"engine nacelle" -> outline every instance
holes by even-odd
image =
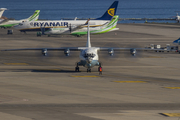
[[[108,52],[109,55],[112,56],[114,55],[114,50],[113,49],[109,49]]]
[[[47,56],[47,49],[43,49],[42,52],[43,56]]]
[[[136,49],[130,49],[130,52],[132,56],[135,56],[136,54]]]
[[[71,55],[70,54],[70,50],[69,49],[65,49],[67,50],[64,50],[64,54],[67,56]]]

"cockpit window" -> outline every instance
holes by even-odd
[[[95,56],[95,54],[91,53],[85,53],[84,56],[85,58],[90,57],[94,58]]]

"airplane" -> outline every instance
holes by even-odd
[[[179,23],[180,21],[180,16],[177,14],[179,13],[177,13],[175,17],[174,15],[176,21]],[[178,12],[179,12],[180,11],[176,11]]]
[[[178,38],[178,39],[173,41],[173,44],[178,45],[180,45],[180,38]]]
[[[7,10],[7,8],[0,8],[0,22],[4,20],[4,18],[2,16],[5,10]]]
[[[88,23],[87,34],[87,39],[86,46],[84,47],[67,47],[49,48],[30,48],[14,49],[10,49],[0,50],[3,51],[14,51],[31,50],[41,50],[43,55],[46,56],[48,51],[64,51],[64,53],[67,57],[68,56],[70,55],[70,51],[80,51],[80,55],[79,56],[80,60],[81,61],[77,62],[75,69],[76,72],[79,72],[79,66],[82,66],[87,68],[87,72],[91,72],[91,68],[95,66],[99,66],[98,69],[99,70],[101,69],[102,71],[102,66],[101,62],[99,62],[98,52],[101,51],[107,51],[110,56],[112,56],[114,55],[114,51],[122,51],[129,50],[131,55],[134,56],[136,55],[136,50],[148,50],[145,48],[123,48],[105,47],[92,47],[91,45],[90,38],[90,34],[89,25]],[[150,48],[149,50],[151,50]]]
[[[108,9],[102,16],[102,17],[90,20],[75,20],[77,19],[71,20],[59,20],[47,21],[43,21],[25,22],[15,26],[15,28],[22,32],[31,31],[41,31],[42,33],[49,34],[68,34],[80,36],[81,35],[87,34],[87,22],[89,23],[92,30],[91,33],[102,33],[115,30],[119,29],[117,28],[116,27],[116,18],[117,20],[118,16],[116,16],[115,17],[118,4],[118,1],[114,1],[113,3]],[[110,27],[108,25],[114,25]],[[104,30],[101,30],[102,29]]]
[[[0,18],[1,18],[5,10],[7,10],[7,8],[0,8]]]
[[[3,28],[9,28],[24,22],[29,21],[34,21],[38,20],[39,16],[40,10],[36,10],[33,15],[32,15],[28,18],[27,19],[15,20],[4,20],[0,22],[0,27]]]
[[[69,34],[77,36],[83,35],[87,34],[87,26],[85,23],[84,26],[75,27],[73,28],[72,26],[64,28],[58,28],[60,27],[56,28],[57,27],[53,28],[50,28],[44,32],[44,34],[51,35],[51,34],[56,35],[65,34]],[[110,22],[108,22],[102,25],[94,25],[96,26],[92,25],[90,27],[90,33],[93,34],[99,34],[111,31],[119,30],[119,28],[116,28],[116,27],[118,20],[119,16],[117,15],[115,15]]]

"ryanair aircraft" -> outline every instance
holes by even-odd
[[[37,21],[20,23],[20,24],[15,26],[15,28],[22,32],[31,31],[41,31],[42,33],[50,35],[51,34],[68,34],[80,36],[81,35],[87,34],[87,23],[89,23],[90,27],[90,33],[98,34],[99,33],[103,33],[115,30],[117,30],[116,26],[118,21],[118,17],[120,16],[115,15],[116,13],[117,8],[118,4],[118,1],[115,1],[104,14],[102,17],[91,20],[70,20],[46,21]]]

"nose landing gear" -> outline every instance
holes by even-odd
[[[78,72],[79,72],[78,62],[75,68],[75,71]]]
[[[92,71],[91,70],[89,67],[87,70],[87,73]]]

